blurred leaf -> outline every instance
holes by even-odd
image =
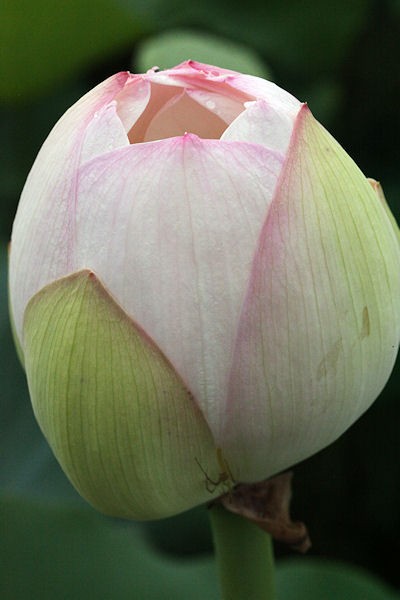
[[[57,84],[67,77],[91,63],[133,45],[139,33],[146,28],[144,11],[131,3],[131,10],[127,11],[121,6],[111,0],[90,0],[86,2],[79,0],[52,3],[47,0],[5,0],[2,4],[0,19],[0,35],[2,42],[2,50],[0,58],[0,98],[10,101],[24,99],[33,94],[41,94]]]
[[[186,60],[190,59],[257,76],[268,78],[268,72],[264,64],[254,51],[244,45],[206,33],[202,33],[186,30],[174,30],[150,38],[139,44],[136,59],[137,70],[141,72],[146,71],[153,66],[157,66],[162,69],[172,67]]]
[[[153,16],[153,28],[157,30],[195,25],[211,32],[248,45],[262,54],[274,70],[283,69],[302,80],[306,80],[333,69],[344,59],[353,41],[365,24],[373,0],[338,0],[334,2],[323,0],[316,4],[314,0],[247,0],[246,4],[238,0],[204,0],[200,2],[188,2],[184,0],[149,0]],[[118,0],[120,5],[134,12],[137,0]]]
[[[400,599],[397,594],[379,581],[360,569],[339,563],[313,559],[302,558],[287,561],[281,564],[278,570],[277,586],[279,591],[278,597],[283,600],[289,599],[298,600],[391,600]]]
[[[5,526],[2,538],[0,568],[0,597],[12,600],[53,599],[73,600],[93,598],[101,600],[136,598],[142,600],[170,599],[179,600],[217,600],[218,594],[213,564],[210,559],[199,559],[190,563],[171,560],[152,552],[136,525],[111,521],[89,509],[60,507],[50,504],[41,504],[9,498],[3,498],[0,509]]]
[[[9,497],[0,499],[0,510],[5,524],[0,553],[0,596],[16,600],[31,600],[32,598],[74,600],[93,598],[100,600],[137,598],[141,600],[172,599],[177,600],[216,600],[219,596],[213,559],[209,557],[178,561],[156,553],[149,547],[138,524],[112,520],[101,516],[88,508],[69,508],[48,503],[40,503]],[[380,582],[362,571],[343,564],[320,561],[305,557],[278,564],[277,573],[278,599],[285,600],[393,600],[398,597]]]

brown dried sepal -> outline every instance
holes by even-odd
[[[310,547],[311,543],[307,529],[303,522],[291,521],[290,514],[291,486],[293,472],[287,472],[264,481],[253,484],[239,484],[227,493],[218,498],[215,502],[221,503],[225,508],[233,513],[240,515],[254,523],[267,532],[276,540],[283,543],[304,554]]]

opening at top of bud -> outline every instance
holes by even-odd
[[[202,138],[209,139],[219,139],[227,128],[245,108],[245,103],[252,98],[224,85],[223,92],[232,92],[226,94],[199,88],[178,86],[175,81],[172,85],[150,81],[150,95],[146,106],[128,132],[128,137],[131,144],[153,141],[192,133]],[[135,102],[135,99],[125,97],[122,102]]]

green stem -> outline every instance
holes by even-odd
[[[244,518],[234,514],[217,505],[213,507],[209,511],[214,540],[218,573],[223,600],[275,600],[274,563],[272,541],[270,535],[260,529],[254,524]]]

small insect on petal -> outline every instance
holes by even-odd
[[[208,492],[212,494],[214,493],[218,486],[222,485],[223,493],[231,493],[234,485],[234,479],[228,463],[224,456],[223,457],[222,449],[218,447],[216,450],[216,456],[217,460],[220,470],[217,480],[212,479],[207,473],[200,463],[196,457],[196,461],[205,476],[205,485]]]

